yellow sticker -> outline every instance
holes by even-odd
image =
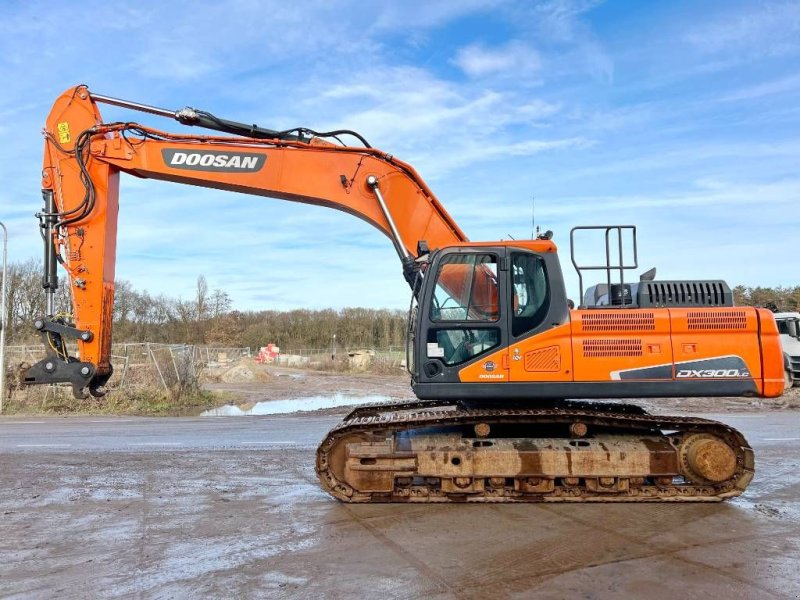
[[[59,143],[62,144],[69,143],[71,139],[70,133],[69,122],[60,122],[57,126],[58,131]]]

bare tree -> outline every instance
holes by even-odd
[[[197,320],[199,323],[207,318],[208,308],[208,287],[206,279],[204,275],[199,275],[196,284],[196,306]]]
[[[219,289],[215,289],[210,298],[210,318],[217,319],[230,311],[232,307],[232,301],[229,295],[225,292]]]

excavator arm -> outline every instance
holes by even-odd
[[[90,93],[85,85],[65,91],[56,101],[46,122],[42,191],[45,209],[38,215],[45,248],[43,285],[47,300],[46,315],[35,323],[48,348],[48,356],[30,368],[25,377],[26,384],[70,382],[77,396],[100,395],[113,370],[110,362],[120,173],[336,208],[367,221],[389,237],[401,258],[405,277],[414,290],[418,267],[416,259],[421,252],[468,240],[415,170],[409,165],[369,145],[355,132],[338,131],[321,134],[304,129],[280,132],[217,118],[209,113],[188,108],[176,112]],[[130,122],[104,123],[97,103],[105,103],[172,118],[184,124],[218,130],[231,135],[219,136],[168,133]],[[58,285],[57,264],[62,264],[68,275],[73,311],[71,316],[55,315],[54,293]],[[354,147],[332,142],[348,134],[356,137],[363,146]],[[68,355],[66,340],[76,339],[80,359]]]

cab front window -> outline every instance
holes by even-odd
[[[431,319],[436,322],[449,321],[478,321],[491,322],[499,319],[497,265],[497,257],[491,254],[461,253],[445,256],[439,266],[431,311]]]

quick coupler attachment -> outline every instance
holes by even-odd
[[[30,367],[23,373],[22,382],[26,385],[34,385],[68,383],[72,385],[74,397],[84,400],[88,395],[101,396],[105,394],[101,387],[109,378],[111,374],[96,377],[96,367],[91,363],[81,361],[69,354],[64,338],[78,339],[85,342],[91,341],[94,336],[91,331],[79,329],[62,319],[53,320],[42,318],[35,320],[34,325],[40,335],[45,346],[47,356]]]
[[[79,399],[86,399],[89,395],[86,390],[89,386],[95,373],[95,367],[90,363],[78,361],[75,357],[70,357],[66,360],[53,354],[46,357],[33,365],[24,374],[22,382],[26,385],[53,384],[58,383],[71,383],[73,390],[73,395]]]

